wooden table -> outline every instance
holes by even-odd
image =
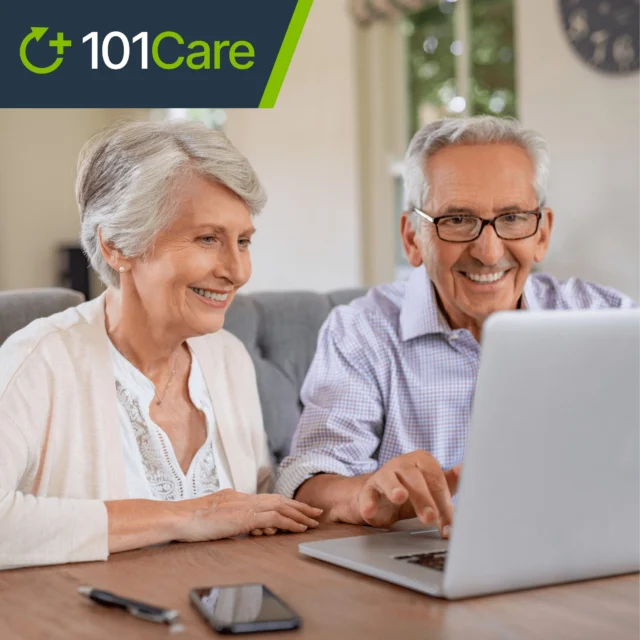
[[[296,546],[303,541],[367,534],[371,530],[348,525],[325,525],[315,532],[194,544],[175,544],[113,555],[108,561],[0,572],[0,638],[56,639],[83,638],[215,638],[215,634],[191,607],[187,592],[195,586],[264,582],[302,616],[304,628],[294,632],[263,634],[252,637],[330,640],[344,638],[359,639],[514,639],[639,640],[639,575],[633,575],[449,603],[300,555]],[[126,613],[97,606],[76,593],[76,587],[87,584],[181,611],[186,630],[182,635],[170,636],[167,627],[133,618]]]

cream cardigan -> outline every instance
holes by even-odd
[[[0,348],[0,568],[99,560],[108,558],[108,533],[107,512],[103,501],[128,498],[114,379],[105,327],[104,296],[61,313],[35,321],[9,338]],[[242,343],[225,330],[187,341],[202,368],[215,410],[220,435],[235,489],[247,493],[271,491],[273,474],[261,413],[253,364]]]

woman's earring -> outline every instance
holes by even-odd
[[[125,271],[125,268],[122,266],[119,267],[119,272],[122,273]]]

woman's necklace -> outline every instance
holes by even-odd
[[[173,369],[163,395],[162,394],[162,398],[158,397],[157,393],[155,390],[155,384],[154,387],[154,393],[156,400],[156,404],[157,406],[161,405],[165,398],[167,394],[175,375],[176,371],[176,367],[178,352],[174,357]]]

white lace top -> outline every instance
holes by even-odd
[[[191,400],[196,408],[204,413],[206,419],[207,437],[205,442],[195,455],[186,474],[181,469],[168,436],[150,417],[149,408],[155,397],[155,390],[152,382],[127,360],[110,341],[111,359],[115,374],[118,403],[118,412],[122,436],[127,486],[130,498],[139,498],[174,501],[198,497],[226,488],[233,488],[228,465],[217,429],[213,407],[201,368],[192,352],[188,387]]]

